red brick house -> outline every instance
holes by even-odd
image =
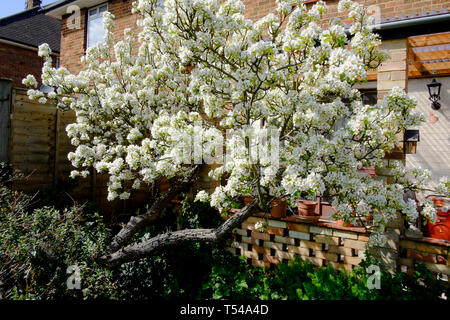
[[[40,6],[41,1],[37,0],[28,0],[26,10],[22,12],[0,19],[0,78],[4,79],[8,79],[12,81],[12,87],[24,87],[21,80],[29,74],[35,75],[37,79],[40,77],[42,65],[42,59],[37,55],[37,51],[40,44],[44,43],[48,43],[53,52],[55,65],[59,57],[60,47],[60,31],[61,25],[58,20],[46,15]]]

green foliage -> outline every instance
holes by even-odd
[[[370,289],[367,284],[370,274],[366,270],[369,265],[378,264],[369,254],[362,263],[350,273],[344,270],[338,271],[329,266],[317,268],[312,264],[297,257],[288,263],[280,264],[276,271],[265,273],[262,268],[255,268],[248,265],[243,260],[233,256],[223,257],[215,262],[209,281],[205,284],[202,298],[213,299],[230,299],[234,300],[247,299],[331,300],[436,300],[444,294],[448,297],[450,292],[448,286],[434,277],[430,271],[423,265],[418,265],[413,277],[399,271],[393,275],[380,267],[380,289]]]
[[[237,300],[242,299],[248,299],[252,300],[259,299],[264,299],[268,297],[269,293],[266,289],[265,284],[266,274],[262,268],[252,268],[248,266],[244,260],[236,256],[223,251],[222,254],[216,255],[214,261],[210,275],[209,281],[204,284],[202,294],[200,298],[207,299],[233,299]]]
[[[6,185],[15,175],[6,165],[4,170],[0,170],[0,201],[0,298],[13,299],[124,299],[133,300],[187,298],[203,299],[266,300],[286,299],[335,300],[361,299],[366,300],[376,299],[393,300],[436,299],[443,294],[450,296],[449,287],[436,279],[424,265],[417,265],[414,275],[410,276],[404,273],[391,274],[381,268],[381,289],[369,289],[367,285],[368,278],[367,267],[378,264],[370,255],[352,272],[338,271],[330,267],[318,268],[308,262],[297,258],[287,264],[280,264],[277,270],[269,272],[250,266],[241,258],[224,251],[221,245],[190,243],[167,248],[153,256],[120,265],[111,266],[103,265],[98,258],[103,254],[111,239],[111,232],[98,214],[91,214],[79,207],[62,210],[49,206],[35,209],[31,205],[32,199],[23,193],[10,190]],[[177,214],[167,215],[167,221],[147,228],[134,236],[131,242],[138,242],[170,229],[200,228],[217,228],[223,221],[218,212],[203,203],[183,201],[181,211]],[[68,290],[66,283],[68,278],[67,267],[77,264],[81,273],[81,290]]]
[[[208,280],[212,265],[213,257],[222,252],[217,245],[202,243],[188,243],[183,245],[173,246],[159,252],[155,255],[136,261],[127,263],[114,270],[114,274],[119,284],[120,298],[137,300],[156,299],[191,298],[199,296],[203,283]],[[134,242],[141,241],[142,237],[149,238],[168,229],[173,230],[191,228],[217,228],[223,221],[218,211],[203,203],[184,200],[181,210],[174,221],[169,221],[149,227],[142,231],[133,238]]]
[[[450,286],[440,279],[437,279],[430,270],[428,270],[424,264],[417,263],[415,266],[415,270],[413,276],[402,272],[397,272],[393,274],[382,268],[380,277],[381,281],[379,290],[375,290],[376,298],[386,300],[433,300],[444,295],[449,298],[450,292]],[[366,258],[355,271],[360,275],[362,274],[366,274],[364,270],[371,264],[379,264],[373,257],[367,255]]]
[[[113,294],[113,285],[105,285],[110,281],[108,270],[99,266],[97,258],[105,249],[109,239],[108,232],[98,215],[88,217],[84,217],[80,208],[71,208],[61,212],[51,207],[45,207],[28,211],[29,197],[17,192],[13,192],[1,186],[0,213],[0,278],[1,282],[0,293],[2,297],[16,299],[36,299],[79,298],[82,294],[76,290],[68,290],[66,285],[67,277],[67,268],[72,265],[77,265],[80,269],[84,287],[96,287],[95,297],[101,295],[108,297]]]
[[[87,210],[77,207],[61,210],[48,206],[36,209],[31,206],[31,198],[20,192],[15,192],[0,184],[0,298],[15,299],[131,299],[136,300],[191,297],[199,295],[203,282],[207,281],[211,270],[213,252],[221,252],[212,245],[192,243],[169,248],[153,256],[133,262],[112,266],[103,265],[98,258],[103,255],[111,239],[111,233],[98,214],[87,214]],[[183,207],[179,215],[179,219],[168,223],[157,224],[142,231],[133,238],[132,242],[142,241],[142,237],[150,237],[167,230],[168,225],[170,229],[203,227],[212,228],[216,227],[223,221],[218,212],[200,203],[193,204],[183,203]],[[66,269],[72,265],[79,266],[81,275],[81,290],[67,289],[66,282],[69,276]]]

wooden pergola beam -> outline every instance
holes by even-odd
[[[408,40],[411,47],[419,47],[430,46],[435,45],[446,44],[450,43],[450,32],[444,32],[446,33],[441,33],[425,35],[409,37]]]
[[[437,50],[433,51],[415,52],[415,56],[417,60],[424,61],[437,60],[450,59],[450,50]]]
[[[418,60],[417,59],[415,54],[411,47],[408,47],[408,50],[409,60],[415,68],[417,72],[421,73],[423,68],[423,67],[422,63]]]

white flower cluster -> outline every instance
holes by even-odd
[[[386,236],[382,234],[378,233],[372,233],[369,238],[369,242],[368,243],[369,247],[382,247],[386,244],[387,240]]]
[[[443,177],[441,178],[440,178],[438,186],[436,188],[437,193],[438,193],[443,196],[448,197],[450,197],[450,179],[447,177]]]
[[[425,217],[426,220],[432,223],[436,223],[437,217],[437,213],[433,203],[431,199],[427,198],[420,202],[420,205],[423,205],[421,214]]]
[[[209,196],[207,192],[204,190],[202,190],[198,192],[196,196],[195,201],[206,202],[209,200]]]
[[[255,230],[259,231],[260,232],[264,232],[265,228],[264,227],[264,223],[261,221],[257,221],[259,222],[256,222],[254,226]]]
[[[34,88],[38,86],[38,83],[36,79],[33,75],[28,75],[24,80],[23,78],[22,83],[28,87],[34,87]]]

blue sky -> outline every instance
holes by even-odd
[[[26,0],[1,0],[0,11],[0,18],[2,18],[25,10],[25,6]],[[57,1],[55,0],[43,0],[42,3],[43,5]]]

